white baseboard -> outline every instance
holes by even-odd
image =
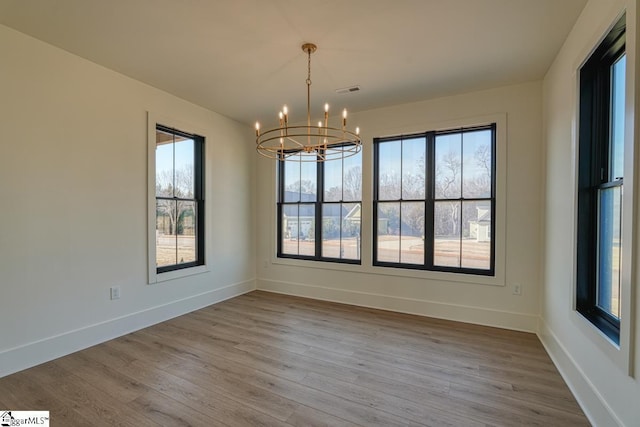
[[[538,316],[466,306],[416,299],[405,298],[378,294],[351,291],[342,289],[323,287],[299,283],[257,279],[257,289],[266,291],[347,304],[443,319],[535,333],[537,329]]]
[[[255,289],[255,279],[234,284],[134,313],[81,328],[0,352],[0,378],[11,374],[92,346],[202,308],[251,291]]]
[[[563,345],[549,328],[544,320],[540,318],[539,325],[538,336],[544,347],[585,414],[594,427],[603,426],[625,426],[622,422],[615,414],[599,392],[580,368]]]

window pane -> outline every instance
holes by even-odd
[[[340,213],[340,203],[323,204],[322,233],[322,257],[340,258],[341,221],[343,216]]]
[[[362,150],[358,154],[344,159],[343,174],[343,186],[344,190],[343,197],[343,201],[360,201],[362,198]]]
[[[296,202],[300,201],[300,167],[301,163],[292,161],[284,161],[284,202]]]
[[[301,201],[306,202],[317,200],[316,191],[317,193],[317,163],[315,162],[304,161],[300,165],[301,180],[300,183]],[[315,154],[306,154],[300,154],[301,158],[316,158]]]
[[[425,199],[425,138],[415,138],[402,141],[402,198],[412,200],[421,199]]]
[[[173,171],[174,159],[173,155],[174,151],[173,135],[162,131],[156,131],[156,189],[156,196],[170,197],[174,196],[173,192],[174,176]]]
[[[399,200],[401,197],[401,141],[391,141],[379,144],[378,173],[378,183],[379,200]]]
[[[436,158],[435,171],[435,193],[436,199],[456,199],[461,197],[461,133],[456,134],[438,135],[435,139],[435,154]]]
[[[322,257],[342,259],[360,259],[360,248],[359,244],[360,228],[360,204],[350,204],[333,203],[323,205],[322,232]]]
[[[176,204],[178,212],[176,228],[177,232],[176,240],[177,244],[177,263],[181,263],[196,262],[196,240],[195,236],[196,226],[196,213],[195,202],[177,201]]]
[[[314,255],[314,226],[315,206],[311,204],[302,204],[298,205],[283,205],[283,221],[282,252],[286,254],[299,255]]]
[[[435,202],[434,211],[434,265],[439,266],[443,266],[460,267],[460,254],[461,250],[460,231],[460,209],[461,205],[459,201],[445,201],[443,202]]]
[[[156,200],[156,263],[157,267],[172,265],[177,264],[176,242],[177,200]]]
[[[282,216],[282,253],[297,255],[299,252],[299,236],[300,232],[299,227],[299,205],[284,205],[282,208],[283,215]]]
[[[377,215],[378,216],[377,233],[377,261],[390,262],[398,263],[400,260],[399,252],[400,240],[400,203],[379,203]]]
[[[339,201],[343,200],[343,160],[332,160],[324,163],[324,201]]]
[[[343,207],[342,211],[344,215],[342,222],[341,256],[341,258],[359,260],[361,256],[360,251],[361,216],[361,203],[347,203],[342,205]]]
[[[626,55],[623,55],[612,67],[611,77],[612,75],[611,90],[612,95],[611,106],[611,136],[610,159],[610,174],[609,181],[613,181],[624,176],[624,171],[623,167],[624,159],[624,130],[625,122],[624,118],[625,112],[625,79]]]
[[[461,265],[463,268],[486,269],[490,269],[491,237],[491,205],[490,201],[477,201],[475,202],[463,202],[462,207],[463,220],[462,221],[462,254]]]
[[[175,177],[175,196],[181,198],[194,198],[194,140],[176,136],[174,147],[174,157],[175,167],[174,171]]]
[[[620,313],[620,303],[619,299],[620,289],[621,225],[621,186],[601,190],[599,191],[598,267],[597,296],[597,305],[606,312],[618,318]]]
[[[401,239],[400,262],[411,264],[424,264],[424,202],[405,202],[401,204]]]
[[[467,132],[463,134],[463,146],[464,150],[463,167],[463,197],[468,198],[491,198],[492,151],[492,133],[489,129],[481,131]]]

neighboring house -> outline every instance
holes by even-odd
[[[344,217],[347,222],[354,225],[355,226],[359,229],[360,228],[361,220],[361,204],[357,204],[347,213],[345,217]]]
[[[285,238],[294,239],[315,239],[314,233],[315,221],[315,204],[316,198],[315,194],[307,193],[300,193],[300,204],[283,204],[283,228]],[[339,225],[341,222],[349,213],[344,206],[338,203],[324,203],[322,207],[322,217],[324,221]],[[285,200],[296,200],[299,193],[289,191],[285,191]]]
[[[471,238],[475,238],[477,242],[487,242],[491,241],[491,207],[489,203],[480,204],[480,202],[477,207],[477,220],[469,222],[469,233]]]

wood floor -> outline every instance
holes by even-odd
[[[50,411],[51,426],[189,426],[312,426],[319,425],[342,426],[575,426],[590,425],[535,335],[255,291],[30,369],[0,379],[0,409]]]

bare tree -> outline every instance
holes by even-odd
[[[327,190],[325,190],[325,195],[324,200],[327,201],[338,201],[342,200],[343,195],[342,191],[342,187],[338,186],[334,186]]]
[[[399,176],[395,171],[392,173],[384,174],[379,177],[378,184],[378,191],[380,200],[394,200],[399,198],[399,193],[400,185],[401,181]]]
[[[440,158],[436,166],[436,198],[459,198],[461,195],[460,177],[461,171],[461,161],[460,154],[454,150],[450,150]],[[456,201],[447,202],[448,210],[446,222],[443,218],[435,218],[442,224],[448,222],[450,226],[448,233],[444,230],[440,230],[447,234],[454,235],[458,234],[460,202]]]
[[[297,193],[300,192],[301,194],[314,195],[316,194],[316,187],[315,183],[310,180],[298,180],[291,184],[286,187],[285,190],[291,192]]]
[[[401,207],[402,211],[402,219],[403,229],[406,225],[407,229],[403,230],[403,235],[424,236],[424,204],[422,203],[404,202]]]
[[[360,166],[355,166],[348,169],[344,175],[343,180],[343,184],[344,192],[343,196],[344,200],[354,201],[361,200],[362,196],[362,171]]]
[[[492,155],[490,147],[487,143],[479,146],[476,150],[474,154],[474,158],[477,164],[483,171],[487,177],[491,177]]]
[[[194,194],[193,178],[193,166],[188,165],[181,169],[175,171],[175,176],[172,170],[164,170],[158,173],[156,179],[156,195],[164,197],[175,197],[171,200],[165,199],[159,199],[157,202],[157,208],[159,212],[169,218],[170,223],[169,234],[178,234],[178,226],[180,221],[188,211],[193,209],[193,202],[177,199],[188,198],[193,198]]]
[[[176,196],[182,198],[193,198],[194,194],[194,184],[193,167],[189,165],[181,169],[176,171],[175,181],[176,191]]]
[[[436,198],[456,198],[460,197],[460,181],[461,163],[460,154],[450,149],[446,154],[441,157],[437,163],[436,168]]]
[[[474,154],[474,161],[476,168],[472,174],[465,174],[464,189],[464,196],[473,198],[474,197],[481,198],[490,197],[491,191],[492,159],[492,155],[490,147],[487,143],[482,145],[478,146]]]

